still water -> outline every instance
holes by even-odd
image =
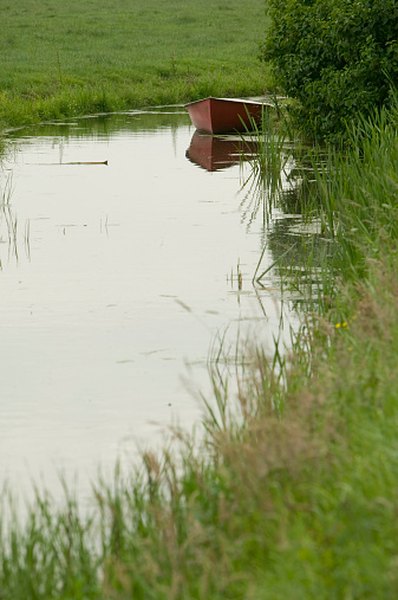
[[[0,481],[26,491],[32,480],[41,481],[55,491],[61,473],[85,494],[99,467],[110,470],[117,459],[131,461],[140,449],[158,442],[167,426],[177,423],[189,430],[200,421],[203,408],[193,389],[209,395],[208,354],[217,336],[226,334],[225,351],[235,352],[236,338],[257,340],[271,350],[274,338],[282,335],[286,342],[297,320],[270,274],[263,289],[254,288],[251,280],[270,231],[260,211],[253,211],[246,190],[241,190],[242,168],[226,146],[201,148],[186,115],[177,110],[160,114],[132,113],[24,129],[11,135],[9,149],[1,164],[0,182],[3,203],[0,218],[0,357],[1,396],[0,411]],[[261,258],[264,269],[276,259],[270,246]],[[281,318],[289,325],[280,331]]]

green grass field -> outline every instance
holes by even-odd
[[[124,109],[150,104],[175,103],[209,95],[250,95],[264,93],[267,80],[265,68],[258,59],[258,47],[264,35],[266,20],[264,3],[260,0],[245,0],[244,6],[237,0],[218,0],[212,3],[201,0],[117,0],[111,3],[100,0],[75,0],[57,1],[22,0],[17,3],[4,1],[2,8],[2,32],[0,39],[0,124],[10,125],[47,118],[61,117],[84,112]]]

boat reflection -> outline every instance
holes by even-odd
[[[244,139],[238,136],[231,136],[217,137],[195,131],[192,137],[189,147],[186,152],[186,156],[191,162],[208,171],[216,171],[224,169],[238,163],[242,160],[248,160],[256,149],[257,145],[255,141],[251,139]]]

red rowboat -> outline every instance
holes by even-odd
[[[226,133],[236,131],[243,131],[252,129],[251,123],[252,119],[259,123],[262,114],[263,106],[269,104],[250,100],[237,99],[217,98],[210,97],[204,99],[192,102],[185,105],[193,124],[197,129],[211,134]]]

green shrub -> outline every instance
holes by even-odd
[[[368,115],[376,108],[388,103],[391,83],[398,81],[398,0],[287,0],[282,3],[278,0],[268,0],[271,24],[262,48],[262,58],[271,64],[278,82],[285,93],[299,101],[296,114],[303,129],[310,134],[323,137],[343,131],[348,120],[356,119],[359,114]]]

